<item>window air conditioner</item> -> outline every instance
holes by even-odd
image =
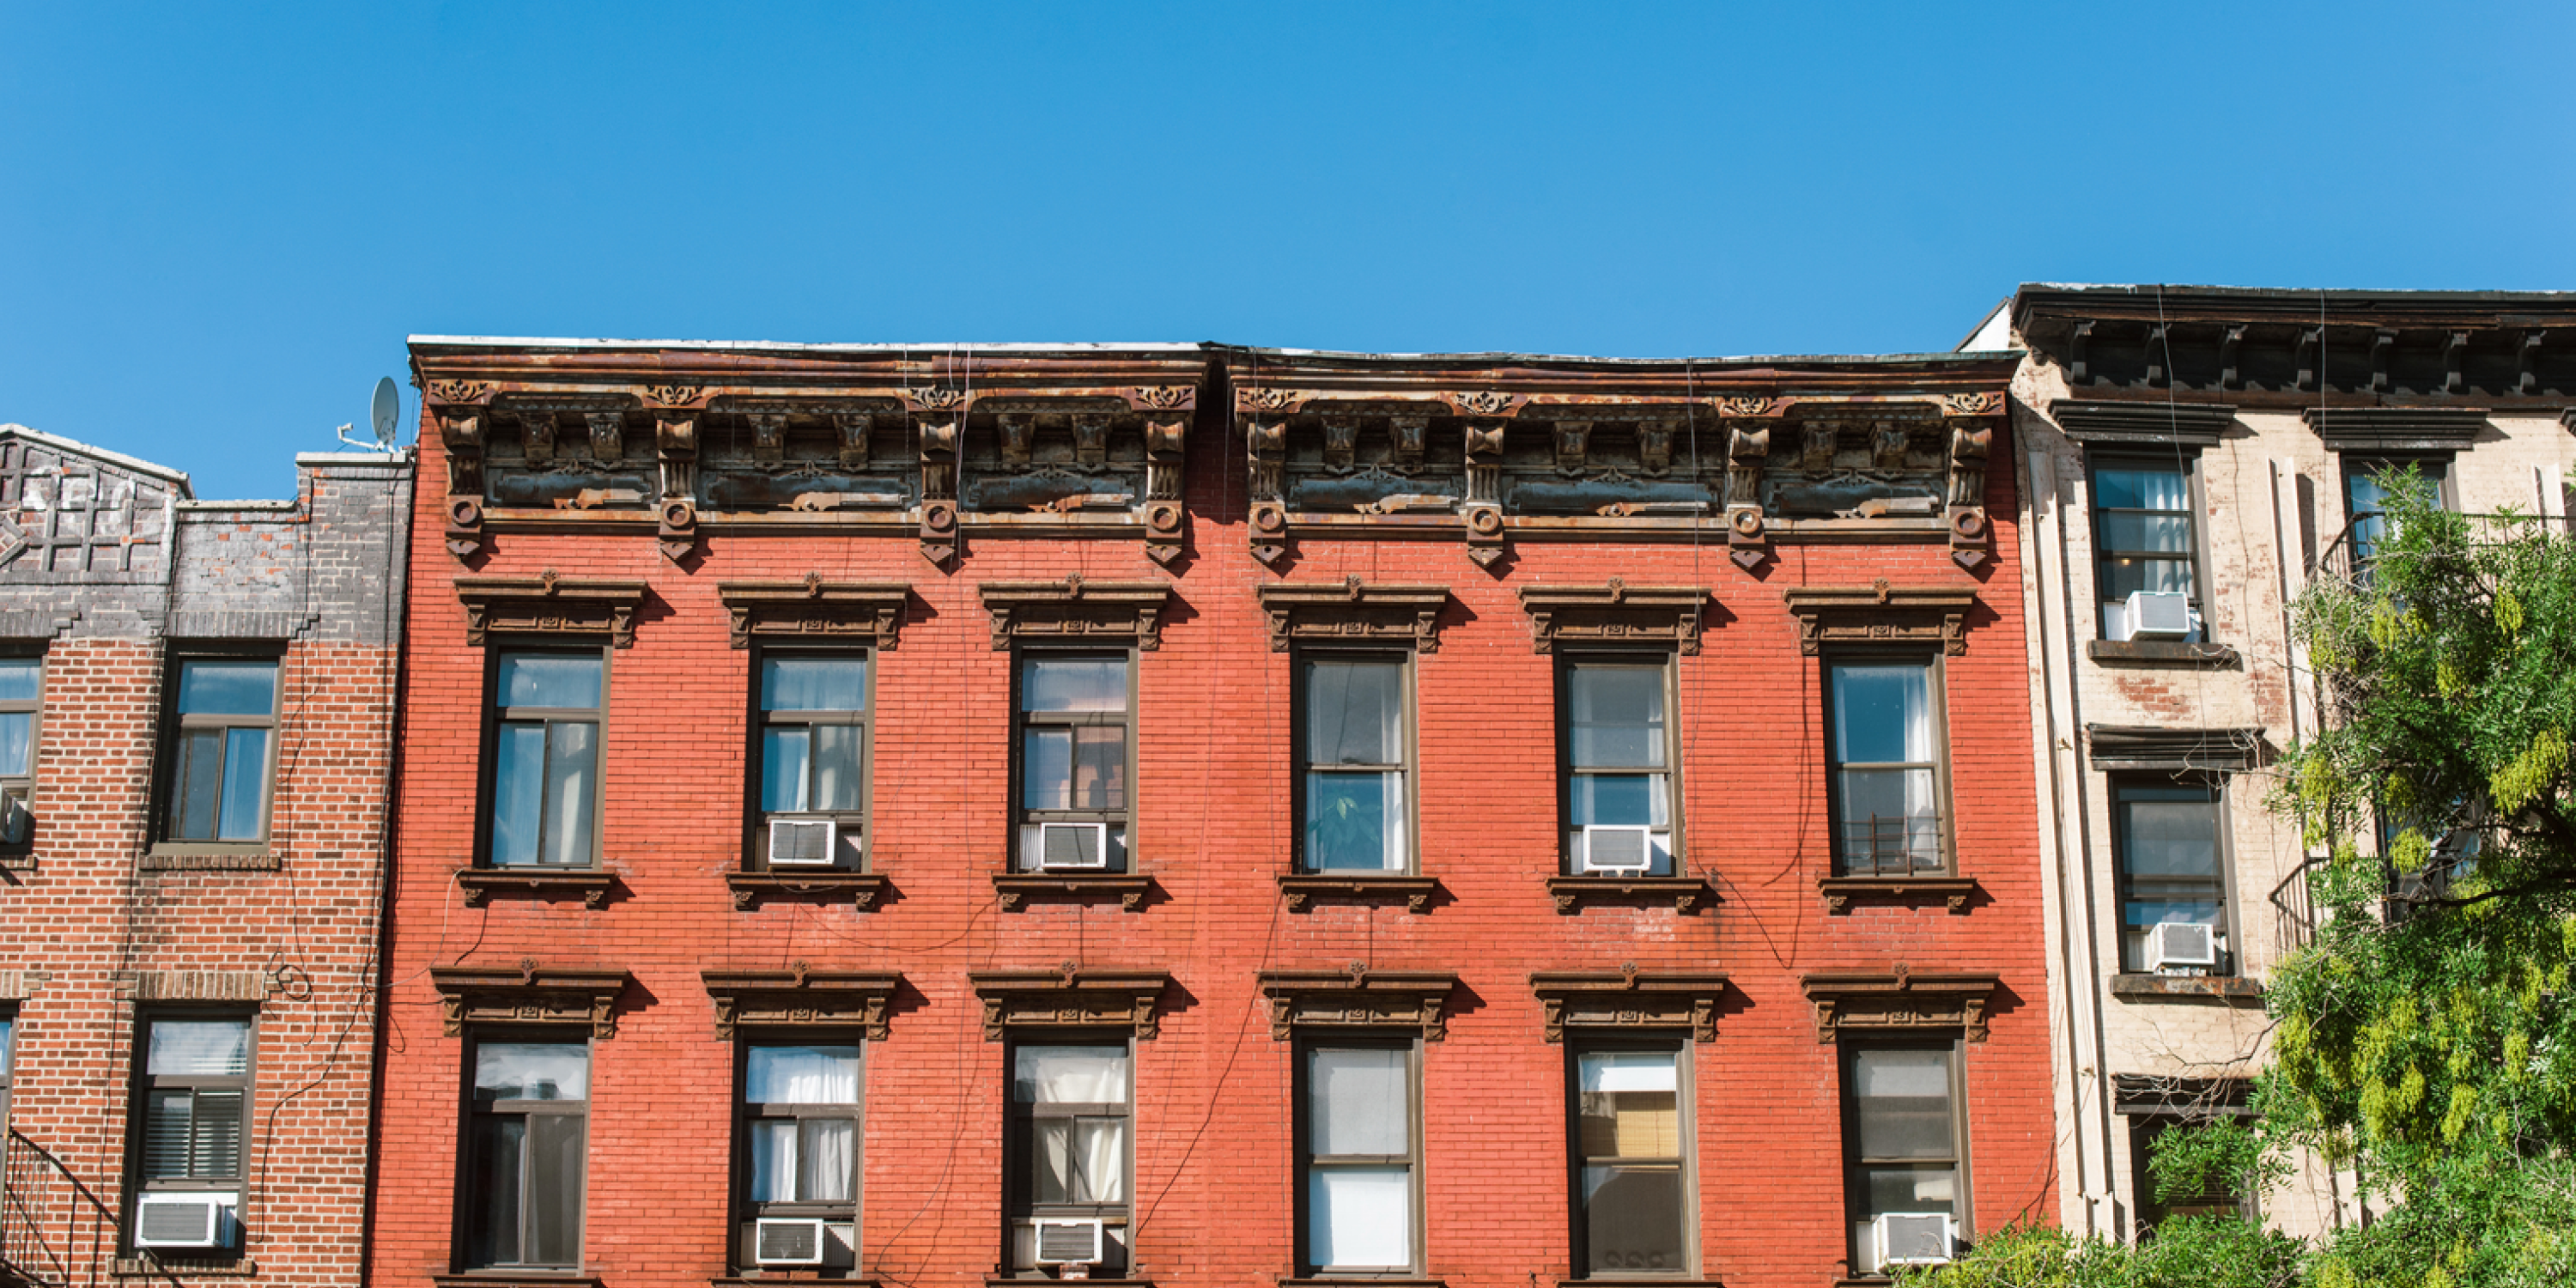
[[[2147,966],[2152,972],[2181,967],[2214,968],[2217,964],[2216,929],[2211,925],[2165,921],[2149,928],[2146,950]]]
[[[0,791],[0,843],[23,844],[30,839],[32,816],[28,804],[28,790],[21,787]]]
[[[1067,1219],[1037,1218],[1033,1222],[1035,1237],[1034,1262],[1041,1265],[1094,1265],[1103,1260],[1103,1221],[1096,1219]]]
[[[1954,1235],[1951,1214],[1943,1213],[1882,1213],[1873,1220],[1873,1228],[1882,1266],[1933,1265],[1951,1261]]]
[[[183,1194],[144,1194],[137,1201],[133,1244],[139,1248],[212,1249],[227,1245],[226,1211],[238,1201],[231,1193],[187,1193]]]
[[[2137,591],[2128,596],[2126,603],[2126,618],[2130,639],[2135,640],[2183,640],[2189,635],[2191,627],[2188,596],[2178,592],[2157,592]]]
[[[1047,870],[1072,869],[1101,869],[1106,867],[1106,824],[1048,822],[1039,825],[1039,866]]]
[[[761,1218],[755,1222],[754,1261],[761,1266],[821,1265],[825,1240],[825,1222],[820,1219],[795,1219]]]
[[[1583,828],[1584,854],[1582,869],[1585,873],[1642,874],[1651,866],[1652,848],[1649,828],[1641,826],[1616,826],[1588,825]]]
[[[836,824],[829,819],[775,818],[769,821],[769,843],[768,862],[773,866],[828,866],[834,862],[837,848]]]

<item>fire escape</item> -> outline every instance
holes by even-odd
[[[49,1152],[13,1129],[0,1142],[0,1288],[107,1288],[115,1281],[115,1258],[121,1243],[116,1211]]]

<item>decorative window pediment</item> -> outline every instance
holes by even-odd
[[[731,646],[746,649],[756,638],[764,642],[808,642],[863,641],[885,650],[895,649],[909,589],[903,583],[831,582],[810,571],[801,581],[756,581],[719,583],[717,593],[731,615]]]
[[[702,981],[714,1003],[716,1037],[731,1040],[738,1027],[783,1028],[858,1028],[871,1040],[885,1040],[888,1035],[888,1006],[903,977],[893,971],[814,971],[800,960],[784,971],[736,971],[709,969],[702,971]]]
[[[1270,1001],[1273,1039],[1288,1040],[1300,1029],[1418,1029],[1425,1042],[1445,1039],[1445,1002],[1458,983],[1455,974],[1432,972],[1374,972],[1356,964],[1345,970],[1295,970],[1262,972],[1258,979],[1263,993]]]
[[[1016,642],[1132,643],[1143,652],[1158,649],[1161,617],[1170,596],[1170,587],[1164,583],[1090,582],[1075,574],[1059,582],[986,582],[977,587],[991,619],[992,649],[1005,650]]]
[[[1445,586],[1371,584],[1353,576],[1340,583],[1273,583],[1258,587],[1257,595],[1267,617],[1272,651],[1286,651],[1292,641],[1406,645],[1424,653],[1438,652],[1441,612],[1450,599]]]
[[[1790,612],[1798,618],[1801,654],[1816,655],[1827,644],[1866,643],[1938,643],[1949,656],[1964,654],[1966,615],[1977,604],[1974,591],[1963,588],[1893,586],[1883,578],[1866,587],[1792,587],[1782,594]]]
[[[1699,587],[1629,586],[1616,576],[1602,586],[1530,586],[1517,592],[1531,623],[1535,653],[1552,653],[1561,645],[1674,646],[1685,656],[1700,652],[1699,636],[1709,591]]]
[[[982,1003],[984,1035],[988,1041],[1002,1041],[1013,1029],[1126,1027],[1140,1040],[1151,1040],[1159,1035],[1158,1001],[1171,981],[1165,972],[1076,968],[1069,961],[1061,969],[971,972],[969,982]]]
[[[2155,728],[2088,725],[2085,731],[2090,760],[2096,769],[2237,772],[2255,769],[2268,758],[2263,728]]]
[[[642,581],[570,579],[549,568],[536,578],[490,577],[460,577],[455,582],[456,591],[466,610],[468,646],[482,646],[491,634],[579,635],[604,636],[618,649],[633,645],[633,620],[648,588]]]
[[[2304,421],[2332,451],[2364,453],[2419,452],[2448,453],[2469,449],[2487,426],[2487,413],[2477,409],[2382,407],[2310,408],[2301,412]]]
[[[2216,447],[2235,420],[2236,410],[2229,404],[2148,402],[2085,402],[2061,400],[2050,405],[2050,415],[2069,439],[2090,446]]]
[[[1605,1030],[1618,1034],[1643,1029],[1689,1029],[1695,1043],[1715,1041],[1717,1009],[1729,982],[1723,973],[1674,973],[1640,972],[1632,963],[1610,972],[1541,972],[1530,975],[1530,982],[1544,1009],[1546,1041],[1563,1042],[1568,1029]]]
[[[625,970],[543,968],[532,959],[522,959],[518,966],[438,966],[431,969],[432,984],[441,997],[444,1034],[457,1037],[468,1024],[495,1024],[586,1027],[593,1038],[608,1039],[616,1036],[615,1004],[631,978]]]
[[[1989,973],[1912,973],[1901,965],[1892,973],[1822,973],[1806,975],[1800,983],[1814,1010],[1819,1043],[1829,1043],[1848,1030],[1867,1034],[1960,1031],[1969,1042],[1984,1042],[1988,1036],[1987,1011],[2000,977]]]

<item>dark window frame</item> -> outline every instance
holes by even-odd
[[[606,639],[593,644],[552,639],[505,638],[492,641],[485,648],[474,865],[477,869],[520,872],[596,872],[604,869],[609,738],[616,650]],[[500,733],[506,723],[577,721],[586,714],[596,729],[597,764],[592,791],[592,833],[588,863],[581,865],[527,864],[498,866],[491,857],[498,802],[498,757]],[[500,668],[504,655],[589,656],[595,651],[600,661],[599,705],[595,708],[505,708],[500,705]]]
[[[1855,1067],[1860,1052],[1893,1050],[1940,1051],[1947,1056],[1952,1143],[1953,1196],[1951,1211],[1956,1243],[1962,1246],[1972,1241],[1974,1204],[1971,1123],[1969,1114],[1964,1043],[1959,1040],[1875,1039],[1841,1041],[1837,1048],[1845,1211],[1843,1229],[1847,1257],[1859,1253],[1853,1228],[1859,1214],[1871,1208],[1867,1193],[1867,1173],[1872,1166],[1919,1167],[1936,1160],[1925,1158],[1874,1159],[1859,1153],[1861,1137]],[[1864,1268],[1855,1261],[1846,1264],[1851,1278],[1889,1279],[1885,1268]]]
[[[845,837],[854,824],[858,831],[855,866],[837,861],[831,869],[792,867],[788,871],[873,871],[873,782],[879,649],[853,644],[835,647],[756,644],[749,668],[746,763],[752,768],[745,781],[745,871],[768,872],[768,822],[773,818],[830,819]],[[855,811],[813,811],[770,813],[764,809],[767,731],[777,725],[849,725],[859,728],[859,808]],[[864,711],[765,711],[760,690],[765,662],[774,659],[858,660],[865,665]],[[603,739],[606,690],[603,675]]]
[[[761,1218],[820,1219],[829,1224],[848,1223],[854,1265],[865,1256],[860,1242],[863,1228],[868,1055],[864,1029],[833,1026],[806,1030],[745,1031],[734,1044],[734,1182],[731,1192],[737,1230],[746,1230]],[[839,1201],[756,1201],[752,1196],[754,1150],[752,1140],[753,1126],[766,1121],[836,1120],[851,1122],[851,1198]],[[752,1102],[748,1098],[750,1052],[757,1047],[806,1047],[845,1046],[857,1048],[856,1101],[848,1105]],[[739,1269],[755,1269],[738,1239],[728,1260]]]
[[[1360,1280],[1414,1280],[1424,1275],[1427,1258],[1423,1044],[1419,1036],[1380,1032],[1326,1032],[1300,1032],[1292,1046],[1292,1123],[1294,1158],[1292,1218],[1294,1223],[1293,1254],[1299,1278]],[[1402,1050],[1407,1056],[1408,1156],[1386,1155],[1316,1155],[1313,1151],[1311,1056],[1317,1050],[1371,1049]],[[1408,1240],[1411,1265],[1392,1269],[1346,1270],[1317,1265],[1311,1256],[1312,1230],[1311,1176],[1318,1166],[1405,1166],[1408,1170],[1410,1206]]]
[[[152,816],[152,850],[161,853],[222,854],[266,854],[275,834],[278,770],[284,733],[285,663],[284,647],[272,644],[246,647],[181,646],[172,648],[164,658],[155,794]],[[267,731],[260,800],[260,827],[256,839],[186,839],[177,835],[183,771],[181,744],[190,729],[262,728]],[[247,714],[182,715],[179,708],[181,680],[186,665],[199,662],[266,662],[273,668],[271,709],[266,717]],[[221,756],[229,753],[229,739],[219,737],[217,771],[217,831],[221,828]]]
[[[2106,570],[2112,559],[2125,557],[2173,560],[2166,552],[2113,551],[2105,537],[2106,520],[2114,514],[2163,515],[2173,511],[2103,507],[2099,502],[2099,472],[2105,468],[2172,470],[2178,463],[2185,478],[2190,551],[2180,562],[2187,564],[2192,585],[2186,602],[2202,623],[2198,632],[2202,641],[2209,639],[2208,623],[2212,616],[2207,603],[2210,587],[2206,535],[2202,521],[2206,508],[2202,448],[2183,444],[2163,453],[2153,450],[2088,450],[2085,454],[2086,499],[2091,512],[2092,568],[2095,604],[2095,631],[2098,639],[2114,643],[2109,630],[2108,608],[2126,600],[2107,597],[2105,588],[2111,583]]]
[[[461,1271],[493,1271],[562,1272],[579,1270],[589,1229],[587,1203],[592,1157],[589,1127],[591,1099],[588,1084],[596,1080],[598,1043],[585,1029],[577,1035],[561,1028],[532,1030],[496,1027],[470,1030],[460,1046],[463,1058],[459,1087],[459,1131],[456,1138],[455,1201],[451,1247],[453,1267]],[[568,1264],[519,1261],[479,1265],[469,1259],[474,1208],[480,1195],[475,1191],[476,1124],[481,1118],[511,1116],[525,1119],[544,1114],[581,1117],[583,1126],[581,1194],[576,1198],[577,1228],[573,1237],[574,1261]],[[583,1047],[585,1055],[585,1097],[579,1101],[518,1099],[484,1102],[475,1085],[479,1048],[486,1043],[533,1043]],[[530,1188],[526,1171],[533,1165],[534,1150],[523,1147],[518,1192],[521,1254],[526,1251]]]
[[[2356,511],[2353,485],[2389,468],[2416,467],[2419,478],[2432,466],[2441,472],[2430,481],[2434,484],[2437,501],[2441,509],[2456,512],[2460,509],[2457,488],[2456,452],[2446,451],[2383,451],[2348,450],[2337,453],[2340,484],[2338,499],[2344,518],[2344,531],[2352,534],[2350,556],[2356,569],[2366,563],[2373,547],[2384,536],[2365,542],[2352,529],[2364,515],[2383,515],[2383,511]],[[2375,526],[2384,532],[2385,522]]]
[[[1564,1067],[1568,1169],[1570,1277],[1580,1278],[1692,1280],[1698,1278],[1701,1259],[1696,1147],[1694,1044],[1681,1035],[1664,1038],[1597,1038],[1567,1043]],[[1592,1271],[1587,1216],[1582,1188],[1584,1168],[1595,1157],[1586,1153],[1582,1145],[1580,1063],[1583,1055],[1624,1052],[1670,1054],[1674,1060],[1679,1158],[1665,1159],[1611,1155],[1597,1157],[1627,1162],[1672,1162],[1678,1166],[1680,1181],[1679,1209],[1681,1228],[1676,1232],[1685,1264],[1666,1268],[1622,1268]]]
[[[1824,719],[1825,796],[1832,869],[1834,876],[1868,878],[1884,875],[1878,869],[1858,870],[1851,865],[1841,824],[1842,773],[1846,768],[1913,769],[1926,767],[1924,762],[1841,762],[1834,720],[1833,672],[1840,666],[1920,665],[1925,672],[1934,756],[1932,761],[1934,826],[1942,864],[1937,870],[1910,870],[1902,875],[1909,878],[1949,877],[1958,875],[1950,722],[1947,707],[1947,666],[1944,654],[1937,648],[1862,645],[1827,649],[1818,660],[1819,696]]]
[[[2219,964],[2210,971],[2211,978],[2232,978],[2241,974],[2242,948],[2240,902],[2235,880],[2236,867],[2229,816],[2229,775],[2213,772],[2187,771],[2168,773],[2149,771],[2127,771],[2111,774],[2107,798],[2115,896],[2112,907],[2112,940],[2119,953],[2119,973],[2132,974],[2146,970],[2143,962],[2130,966],[2126,909],[2137,893],[2128,869],[2128,837],[2122,816],[2123,797],[2132,789],[2206,790],[2209,794],[2215,834],[2215,855],[2221,915],[2216,932],[2225,940]]]
[[[2237,1192],[2229,1205],[2184,1201],[2170,1205],[2156,1197],[2156,1183],[2149,1167],[2152,1140],[2166,1130],[2182,1127],[2207,1125],[2208,1120],[2167,1113],[2127,1113],[2135,1226],[2140,1240],[2151,1238],[2155,1225],[2178,1216],[2199,1215],[2234,1215],[2245,1220],[2260,1220],[2260,1195],[2251,1186]]]
[[[248,1241],[249,1178],[262,1016],[254,1006],[183,1004],[153,1005],[138,1012],[133,1025],[126,1108],[125,1193],[122,1204],[126,1219],[121,1237],[127,1256],[138,1255],[133,1241],[140,1201],[146,1195],[233,1194],[233,1238],[217,1247],[190,1250],[188,1256],[223,1259],[241,1256]],[[224,1177],[150,1178],[144,1173],[152,1100],[156,1092],[237,1090],[240,1104],[233,1130],[234,1174]],[[240,1075],[152,1075],[148,1073],[152,1026],[172,1022],[241,1022],[246,1026],[243,1071]]]
[[[1665,762],[1662,770],[1644,772],[1663,776],[1669,817],[1667,846],[1672,871],[1658,875],[1680,877],[1689,870],[1686,840],[1678,670],[1674,649],[1654,650],[1581,650],[1559,653],[1555,669],[1556,724],[1557,730],[1560,875],[1608,880],[1617,878],[1578,871],[1572,848],[1574,786],[1578,775],[1634,776],[1641,771],[1621,768],[1583,769],[1574,764],[1573,677],[1581,667],[1653,667],[1659,671],[1663,695]]]
[[[1020,1226],[1039,1218],[1104,1221],[1102,1270],[1123,1270],[1132,1262],[1137,1200],[1138,1096],[1138,1044],[1131,1029],[1053,1028],[1015,1029],[1003,1046],[1003,1082],[1002,1265],[1014,1271],[1035,1268],[1018,1266],[1017,1237]],[[1118,1047],[1126,1053],[1126,1101],[1115,1107],[1125,1122],[1123,1172],[1126,1199],[1120,1203],[1042,1204],[1035,1200],[1037,1173],[1034,1151],[1037,1120],[1110,1116],[1106,1102],[1068,1102],[1043,1106],[1019,1103],[1016,1094],[1017,1057],[1021,1048],[1053,1046]],[[1110,1227],[1122,1228],[1123,1258],[1108,1258]]]
[[[34,802],[38,779],[48,666],[45,649],[0,651],[0,662],[33,662],[36,669],[36,697],[24,700],[0,700],[0,714],[26,714],[28,721],[28,750],[27,771],[24,775],[0,776],[0,796],[15,796],[17,809],[26,812],[28,832],[14,841],[7,838],[8,817],[0,812],[0,852],[19,853],[32,847]]]
[[[1041,871],[1023,850],[1021,828],[1049,822],[1105,823],[1112,833],[1124,831],[1124,841],[1118,853],[1096,872],[1102,875],[1130,874],[1136,870],[1139,748],[1138,651],[1134,646],[1053,644],[1020,644],[1012,648],[1009,695],[1011,722],[1009,753],[1009,835],[1007,871],[1018,875]],[[1093,728],[1115,726],[1123,729],[1125,804],[1117,809],[1031,809],[1025,806],[1026,740],[1031,728]],[[1120,660],[1125,676],[1125,706],[1122,712],[1033,712],[1022,710],[1027,665],[1033,661],[1111,660]]]
[[[13,1002],[0,1002],[0,1138],[4,1138],[8,1129],[14,1073],[14,1061],[18,1039],[19,1003]]]
[[[1291,810],[1293,870],[1302,875],[1380,876],[1419,876],[1423,870],[1420,838],[1419,705],[1418,660],[1415,649],[1328,645],[1298,645],[1291,649],[1291,756],[1293,769]],[[1311,665],[1320,662],[1369,662],[1398,664],[1401,680],[1399,727],[1403,754],[1399,764],[1367,766],[1351,765],[1319,766],[1309,759],[1308,675]],[[1320,769],[1347,772],[1400,772],[1403,786],[1405,865],[1397,869],[1326,869],[1315,866],[1306,841],[1310,777]]]

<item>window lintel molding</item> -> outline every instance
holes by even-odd
[[[886,651],[895,649],[909,591],[905,583],[827,581],[814,571],[801,580],[728,582],[717,585],[718,596],[731,615],[731,647],[744,650],[756,639],[766,642],[830,642],[860,638]]]
[[[466,641],[469,646],[483,646],[491,634],[606,635],[616,649],[633,645],[633,621],[648,588],[643,581],[568,579],[550,568],[537,577],[459,577],[453,585],[466,611]]]
[[[2068,439],[2087,446],[2136,447],[2216,447],[2235,420],[2236,408],[2225,403],[2105,402],[2060,400],[2050,405],[2049,414]]]
[[[1090,582],[1076,574],[1059,581],[980,583],[977,590],[991,619],[991,647],[1000,652],[1016,643],[1130,641],[1143,652],[1159,648],[1161,617],[1172,593],[1168,584],[1157,582]]]
[[[1001,1041],[1015,1028],[1127,1027],[1139,1041],[1155,1039],[1159,1032],[1158,1004],[1171,979],[1166,971],[1077,968],[1070,962],[1055,970],[1017,970],[969,972],[969,984],[982,1002],[985,1040]]]
[[[2263,727],[2199,728],[2124,727],[2088,724],[2083,731],[2092,766],[2104,770],[2194,770],[2224,772],[2240,772],[2254,769],[2268,760]]]
[[[2487,425],[2486,411],[2470,408],[2379,407],[2309,408],[2302,411],[2302,419],[2331,451],[2364,453],[2399,452],[2452,453],[2470,448]]]
[[[1939,643],[1948,656],[1964,655],[1966,616],[1977,603],[1975,592],[1968,588],[1897,586],[1880,578],[1868,586],[1826,586],[1790,587],[1782,593],[1789,611],[1798,618],[1801,654],[1814,656],[1827,644],[1907,642]]]
[[[1726,974],[1714,972],[1675,973],[1641,972],[1631,963],[1609,972],[1537,972],[1530,975],[1530,984],[1543,1006],[1545,1039],[1553,1044],[1564,1041],[1568,1029],[1598,1029],[1619,1032],[1658,1028],[1687,1028],[1696,1044],[1712,1043],[1716,1036],[1716,1011],[1729,982]]]
[[[2168,1077],[2140,1074],[2113,1074],[2114,1112],[2122,1115],[2177,1114],[2228,1117],[2250,1117],[2251,1078],[2178,1076]]]
[[[1616,576],[1601,586],[1528,586],[1517,591],[1523,608],[1531,620],[1534,653],[1554,653],[1559,646],[1676,646],[1682,655],[1697,655],[1704,611],[1711,594],[1706,588],[1682,586],[1629,586]]]
[[[608,1039],[616,1036],[615,1004],[631,978],[623,969],[542,968],[533,958],[523,958],[517,966],[433,966],[430,979],[441,998],[444,1034],[457,1037],[470,1024],[585,1026],[593,1038]]]
[[[1445,1040],[1445,1002],[1458,983],[1456,975],[1442,972],[1372,971],[1357,963],[1346,969],[1264,971],[1258,983],[1271,1008],[1272,1034],[1275,1040],[1290,1040],[1299,1029],[1417,1028],[1426,1042]]]
[[[800,960],[785,970],[701,970],[702,982],[714,1003],[716,1037],[730,1041],[741,1027],[774,1028],[842,1027],[863,1029],[870,1040],[884,1041],[889,1035],[888,1008],[893,995],[903,984],[902,975],[893,971],[816,971]]]
[[[1272,652],[1286,652],[1293,641],[1407,645],[1424,654],[1439,651],[1440,614],[1450,599],[1446,586],[1369,583],[1354,574],[1341,582],[1273,583],[1260,586],[1256,593],[1267,618]]]
[[[1890,973],[1812,973],[1802,977],[1801,987],[1814,1009],[1819,1043],[1830,1043],[1847,1030],[1866,1034],[1905,1033],[1927,1030],[1960,1030],[1971,1043],[1983,1043],[1988,1037],[1987,1011],[2001,978],[1991,973],[1914,973],[1901,964]]]

